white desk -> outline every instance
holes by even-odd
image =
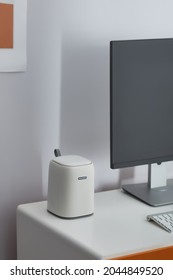
[[[136,254],[140,256],[140,253],[152,250],[159,249],[158,252],[162,252],[163,247],[173,246],[173,233],[169,233],[157,226],[147,221],[145,217],[149,214],[172,210],[173,206],[152,207],[145,204],[132,197],[120,190],[114,190],[112,191],[101,192],[95,194],[95,211],[93,215],[86,217],[70,220],[61,219],[53,215],[47,211],[47,203],[46,201],[27,204],[18,206],[17,211],[17,247],[18,259],[99,259],[120,258],[127,255]],[[172,257],[173,260],[173,247],[170,247],[168,250]],[[151,260],[151,255],[148,256]]]

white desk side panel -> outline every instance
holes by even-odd
[[[48,216],[48,219],[50,219],[50,224],[45,225],[42,221],[42,219],[39,220],[35,219],[28,214],[28,215],[23,211],[22,206],[17,208],[17,259],[22,260],[30,259],[35,260],[48,259],[56,260],[69,259],[73,260],[80,259],[97,259],[101,258],[83,246],[81,248],[80,244],[71,238],[70,239],[60,230],[54,230],[53,226],[51,229],[51,223],[56,226],[56,223],[58,218],[47,212],[46,208],[47,202],[42,202],[40,203],[33,204],[34,208],[36,207],[39,214],[43,217]]]

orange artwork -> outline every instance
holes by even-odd
[[[6,4],[0,3],[0,48],[13,48],[13,4]]]

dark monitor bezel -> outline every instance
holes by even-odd
[[[173,42],[173,38],[162,38],[158,39],[147,39],[127,40],[118,40],[110,41],[110,166],[113,170],[114,169],[129,167],[156,163],[161,164],[162,162],[171,161],[173,160],[173,154],[159,157],[149,158],[144,158],[140,160],[127,161],[119,162],[121,161],[116,161],[114,154],[114,142],[112,130],[113,128],[113,112],[115,108],[113,108],[113,101],[115,97],[114,95],[113,88],[113,81],[112,74],[113,76],[112,65],[112,58],[113,54],[112,53],[114,45],[115,44],[118,42],[135,41],[142,41],[153,40],[157,41],[164,40],[172,40]]]

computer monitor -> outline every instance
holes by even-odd
[[[110,148],[111,168],[121,168],[148,164],[149,168],[149,177],[148,182],[140,184],[134,184],[122,186],[123,189],[143,201],[151,205],[156,206],[173,203],[173,186],[169,184],[152,188],[151,179],[153,164],[159,164],[162,169],[163,162],[173,161],[173,39],[146,39],[142,40],[134,40],[110,41]]]

